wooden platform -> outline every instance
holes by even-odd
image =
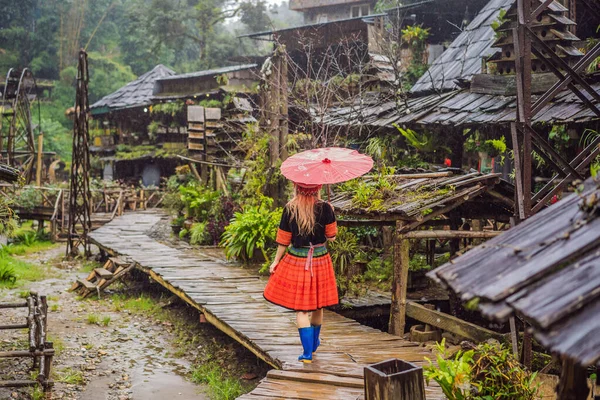
[[[211,259],[172,248],[157,242],[146,234],[163,216],[157,212],[147,211],[125,214],[92,233],[91,238],[100,247],[110,254],[135,261],[139,268],[176,295],[203,313],[208,321],[246,347],[260,358],[280,371],[271,371],[255,390],[239,398],[247,400],[282,399],[363,399],[363,369],[365,365],[392,358],[398,358],[420,364],[424,363],[424,357],[433,358],[431,352],[416,344],[363,325],[334,313],[326,311],[322,334],[322,343],[311,364],[298,363],[297,358],[301,351],[301,345],[298,337],[294,313],[265,301],[262,294],[266,280],[238,267],[231,266]],[[427,399],[445,399],[440,388],[432,385],[427,388]]]

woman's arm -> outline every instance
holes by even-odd
[[[278,245],[277,251],[274,259],[269,269],[271,274],[274,273],[275,270],[281,259],[285,253],[287,246],[283,246],[282,244]]]

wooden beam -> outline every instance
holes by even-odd
[[[426,173],[402,174],[389,175],[386,177],[393,178],[415,179],[426,178],[431,178],[454,176],[454,173],[450,171],[444,171],[446,172]],[[376,178],[376,175],[365,175],[362,179],[369,179]]]
[[[354,227],[367,226],[393,226],[397,223],[393,220],[356,220],[342,219],[338,219],[336,223],[340,226]]]
[[[494,238],[505,231],[467,231],[445,230],[420,230],[418,231],[412,231],[407,233],[403,235],[404,238],[411,239],[428,239],[432,238],[445,239],[480,238]]]
[[[502,343],[506,343],[507,339],[506,335],[501,334],[460,319],[448,314],[438,311],[428,309],[422,305],[411,301],[406,304],[406,315],[409,317],[443,330],[450,332],[462,337],[478,342],[482,342],[492,338]]]
[[[409,241],[403,237],[404,236],[397,233],[402,230],[404,222],[398,220],[396,226],[396,231],[394,235],[394,250],[393,261],[394,267],[392,287],[392,296],[390,314],[389,333],[395,335],[400,336],[404,334],[406,319],[406,303],[409,263],[410,259],[409,254]]]

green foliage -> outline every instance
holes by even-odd
[[[422,271],[429,271],[432,267],[428,264],[426,260],[426,256],[422,254],[414,254],[412,258],[409,261],[409,271],[417,272]]]
[[[347,270],[354,260],[354,259],[359,252],[358,239],[354,233],[344,227],[340,227],[335,241],[328,243],[328,247],[336,274],[341,275],[345,274]]]
[[[180,100],[177,101],[162,103],[155,104],[149,107],[150,114],[163,114],[169,116],[174,117],[178,114],[183,112],[185,107],[185,103]]]
[[[167,149],[153,145],[129,145],[121,144],[116,147],[116,153],[115,155],[118,160],[131,160],[143,157],[162,158],[173,158],[179,155],[183,155],[186,150],[174,149]]]
[[[238,146],[246,152],[245,164],[246,168],[245,175],[245,182],[240,195],[246,205],[259,205],[262,201],[267,185],[279,182],[282,177],[279,166],[271,167],[270,161],[269,150],[270,137],[268,133],[261,130],[258,124],[247,124],[243,136],[243,140]]]
[[[84,376],[82,371],[69,367],[62,370],[58,375],[57,381],[63,383],[75,385],[82,385],[85,381]]]
[[[501,25],[505,23],[508,19],[506,16],[507,11],[505,9],[501,9],[500,11],[497,19],[491,23],[491,27],[494,31],[496,40],[500,39],[502,37],[507,33],[505,32],[499,32],[498,29]]]
[[[17,276],[14,269],[11,265],[3,264],[5,265],[0,265],[0,283],[2,283],[7,284],[11,286],[15,284],[17,280]]]
[[[508,400],[514,399],[531,400],[536,399],[538,388],[533,383],[537,374],[526,371],[523,367],[515,358],[511,351],[504,346],[496,343],[483,343],[477,346],[473,360],[473,369],[471,375],[471,381],[476,390],[476,399],[481,399],[485,400],[489,399]]]
[[[368,262],[366,271],[364,275],[365,280],[377,283],[378,284],[384,284],[387,286],[383,289],[389,289],[389,284],[391,280],[393,273],[393,260],[391,255],[385,259],[379,256],[374,258]]]
[[[429,28],[424,28],[420,25],[416,25],[412,26],[408,26],[401,30],[403,42],[407,44],[413,48],[421,48],[425,46],[425,42],[429,36],[430,30]]]
[[[197,384],[203,384],[207,386],[208,394],[212,400],[233,400],[245,393],[246,391],[239,381],[227,375],[226,371],[215,362],[209,362],[203,364],[197,365],[192,368],[190,372],[190,380]]]
[[[419,133],[410,129],[405,129],[394,123],[393,125],[405,139],[408,145],[417,151],[423,153],[435,153],[439,151],[441,153],[448,154],[452,152],[448,147],[441,144],[439,136],[426,131]]]
[[[466,351],[458,351],[451,359],[447,352],[444,339],[437,346],[436,366],[429,360],[429,365],[424,368],[426,380],[435,380],[441,387],[445,395],[451,400],[510,400],[514,399],[531,400],[536,399],[538,387],[533,384],[537,373],[531,373],[525,370],[515,358],[510,350],[498,343],[481,343],[474,349]]]
[[[226,250],[227,259],[236,258],[246,261],[252,259],[256,250],[260,251],[265,259],[269,259],[265,249],[274,243],[283,210],[279,208],[271,211],[272,199],[263,196],[260,206],[247,206],[240,212],[236,212],[233,218],[223,234],[221,244]]]
[[[464,145],[464,150],[468,152],[483,152],[487,153],[491,157],[496,157],[499,155],[503,154],[507,151],[506,138],[502,136],[498,139],[492,139],[484,140],[480,139],[480,135],[478,131],[472,132],[470,131],[468,136],[465,140]]]
[[[434,380],[439,384],[446,397],[450,400],[466,400],[471,399],[471,386],[470,379],[473,369],[472,365],[474,354],[473,349],[465,352],[458,351],[453,358],[450,358],[445,347],[445,339],[440,343],[436,344],[437,353],[436,360],[437,366],[427,359],[430,364],[424,367],[424,374],[427,381]]]
[[[214,204],[219,201],[220,196],[220,192],[211,190],[197,182],[193,181],[179,187],[180,196],[188,216],[200,222],[206,221],[210,215],[210,211]]]
[[[210,238],[206,229],[208,222],[197,222],[199,223],[194,223],[191,227],[189,231],[190,237],[190,244],[194,245],[197,244],[202,244],[207,242]]]

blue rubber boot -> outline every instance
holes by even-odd
[[[313,353],[316,352],[317,349],[320,345],[320,337],[319,339],[321,329],[321,325],[313,325],[311,324],[312,329],[313,327],[314,332],[313,349]]]
[[[312,350],[314,342],[314,331],[313,327],[307,327],[305,328],[298,328],[299,334],[303,348],[303,354],[298,357],[298,360],[305,363],[312,363]]]

